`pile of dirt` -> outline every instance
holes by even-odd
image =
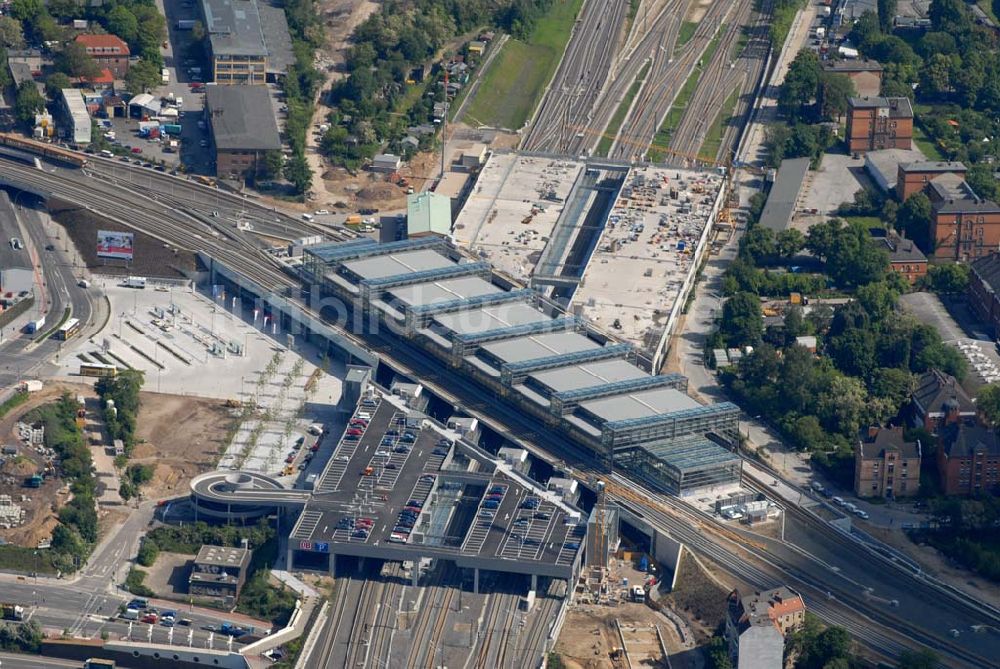
[[[403,193],[399,187],[388,183],[376,183],[365,187],[358,191],[357,195],[359,199],[371,202],[381,202],[400,197]]]
[[[87,267],[105,274],[140,274],[146,276],[173,278],[183,278],[196,269],[197,263],[195,256],[192,252],[175,248],[155,238],[127,227],[112,223],[82,208],[56,200],[49,200],[49,211],[53,219],[65,229]],[[98,258],[96,254],[97,230],[134,232],[133,260],[127,267],[124,260]]]

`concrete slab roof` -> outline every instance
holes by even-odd
[[[455,264],[452,260],[432,250],[422,249],[360,259],[344,263],[345,268],[358,276],[361,280],[387,277],[426,270],[450,267]]]
[[[596,418],[605,421],[614,421],[673,413],[703,406],[681,391],[670,388],[661,388],[652,390],[583,402],[580,406]]]
[[[479,277],[460,277],[433,282],[417,284],[391,289],[388,293],[394,299],[407,305],[423,305],[449,301],[456,299],[468,298],[500,292],[499,288]]]
[[[478,333],[505,327],[552,320],[548,316],[528,304],[520,303],[510,303],[465,311],[438,315],[433,319],[436,324],[452,332],[463,333]]]
[[[634,365],[622,359],[612,359],[539,372],[530,375],[534,380],[555,392],[559,392],[597,386],[607,383],[649,376]]]
[[[541,358],[554,355],[589,350],[599,348],[600,344],[580,334],[571,332],[558,332],[527,336],[492,343],[481,347],[487,352],[502,362],[516,362]]]

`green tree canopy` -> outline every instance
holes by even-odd
[[[16,118],[23,123],[31,123],[36,113],[43,111],[45,108],[45,100],[37,88],[33,81],[23,81],[18,87],[14,106]]]
[[[763,318],[760,300],[757,296],[747,292],[740,292],[729,298],[723,306],[722,323],[722,331],[729,346],[735,346],[754,345],[760,342],[763,331]]]

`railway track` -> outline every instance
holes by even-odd
[[[688,78],[694,70],[705,50],[714,37],[720,25],[725,22],[737,3],[733,0],[721,0],[712,4],[698,25],[692,38],[681,49],[677,57],[672,57],[676,40],[676,31],[672,39],[660,45],[660,54],[654,55],[653,63],[640,90],[630,113],[623,122],[609,154],[611,158],[622,160],[634,160],[643,156]]]

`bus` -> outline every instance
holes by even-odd
[[[54,335],[55,340],[67,340],[79,333],[81,326],[80,321],[74,318],[70,318],[60,327]]]
[[[79,372],[81,376],[98,377],[108,377],[113,378],[117,376],[117,368],[114,364],[94,363],[82,363]]]

